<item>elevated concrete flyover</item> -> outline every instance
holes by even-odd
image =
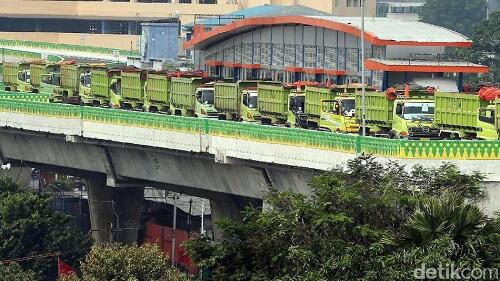
[[[90,206],[94,236],[97,241],[113,241],[134,242],[137,234],[137,214],[140,210],[142,199],[142,190],[146,185],[210,199],[215,219],[222,216],[237,218],[242,207],[250,203],[261,204],[262,193],[271,185],[283,191],[290,190],[306,194],[310,192],[308,185],[311,177],[335,166],[344,164],[360,153],[372,153],[379,156],[382,161],[391,160],[410,165],[434,166],[452,160],[465,172],[478,170],[484,173],[490,196],[484,206],[490,214],[499,209],[498,197],[500,190],[500,142],[464,142],[456,141],[442,142],[436,141],[422,142],[368,138],[357,136],[212,120],[159,115],[147,113],[74,106],[13,99],[0,98],[0,154],[2,162],[21,163],[33,167],[40,166],[70,174],[82,176],[90,180]]]

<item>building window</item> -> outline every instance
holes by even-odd
[[[298,67],[303,67],[304,52],[303,45],[296,45],[296,60],[295,65]]]
[[[335,7],[338,7],[339,5],[339,0],[335,0]]]
[[[338,49],[335,47],[326,47],[325,50],[325,69],[336,70],[337,68]]]
[[[128,34],[128,22],[116,21],[112,21],[114,22],[110,22],[111,26],[111,33],[114,34]]]
[[[271,44],[269,43],[262,43],[261,48],[261,61],[263,65],[270,65],[271,60],[270,56],[271,52]]]
[[[192,3],[192,0],[179,0],[179,3],[188,3],[188,4]]]
[[[304,49],[305,56],[304,61],[304,67],[309,68],[314,68],[316,65],[316,47],[314,46],[305,46]]]
[[[272,64],[278,66],[283,66],[283,53],[284,53],[282,44],[273,44],[273,55]]]
[[[353,1],[355,0],[347,0],[346,5],[348,7],[352,7],[353,5]]]
[[[285,47],[285,57],[284,61],[285,66],[295,66],[295,45],[291,44],[286,44]]]

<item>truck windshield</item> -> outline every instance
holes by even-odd
[[[201,90],[201,95],[200,102],[203,104],[209,105],[213,105],[214,103],[214,90]]]
[[[258,102],[258,96],[249,96],[248,99],[247,104],[248,108],[252,108],[251,109],[257,108]]]
[[[30,72],[28,71],[22,71],[24,72],[19,72],[18,75],[18,79],[21,81],[29,83],[30,81]]]
[[[303,96],[294,96],[290,97],[289,108],[290,111],[295,112],[301,111],[302,113],[304,110],[305,100],[305,96],[301,95]]]
[[[81,85],[88,88],[91,86],[91,75],[89,74],[85,74],[85,75],[81,77]]]
[[[355,115],[355,100],[353,99],[346,99],[341,101],[342,114],[345,116],[352,117]]]
[[[43,81],[45,84],[56,85],[60,85],[60,77],[59,73],[54,73],[44,76],[43,77]]]
[[[404,104],[403,111],[403,119],[408,120],[433,121],[434,117],[434,103],[417,103],[409,102]]]

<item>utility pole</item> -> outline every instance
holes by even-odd
[[[172,247],[171,256],[172,266],[176,266],[176,233],[177,213],[177,195],[175,192],[173,198],[174,202],[173,209],[173,218],[172,243]]]
[[[202,198],[201,201],[201,235],[204,235],[205,234],[204,223],[204,217],[205,211],[204,198]]]
[[[366,105],[365,84],[366,82],[365,71],[365,25],[364,0],[360,0],[361,10],[361,65],[362,76],[361,74],[362,91],[362,135],[366,137]]]

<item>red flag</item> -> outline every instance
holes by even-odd
[[[61,277],[70,276],[75,273],[76,273],[76,270],[66,263],[60,258],[58,256],[58,276]]]

